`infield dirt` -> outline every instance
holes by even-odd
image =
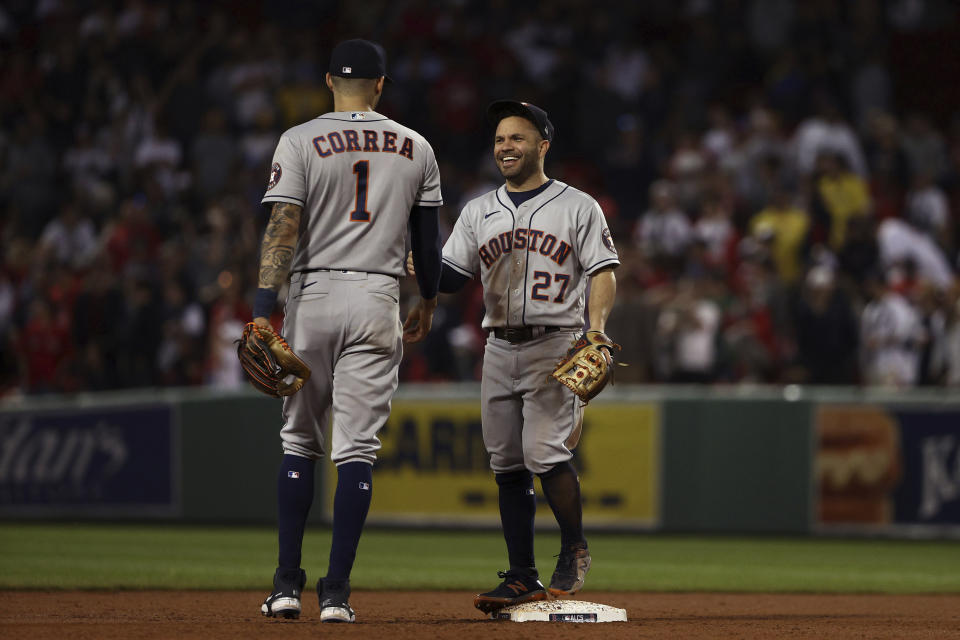
[[[161,591],[8,591],[0,594],[0,638],[58,639],[275,638],[286,640],[323,637],[370,638],[389,640],[448,638],[460,640],[508,637],[512,640],[537,640],[651,638],[960,638],[960,595],[849,595],[584,592],[577,597],[627,609],[629,622],[596,624],[499,622],[490,620],[472,607],[473,594],[464,592],[404,592],[360,591],[350,598],[359,619],[354,625],[320,625],[316,599],[310,593],[304,601],[304,614],[296,621],[264,619],[258,612],[264,594],[259,592]]]

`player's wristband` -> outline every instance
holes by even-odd
[[[262,317],[269,318],[272,313],[277,301],[278,293],[273,290],[265,288],[258,288],[254,302],[253,309],[253,318]]]

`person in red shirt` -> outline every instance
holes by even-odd
[[[72,349],[69,328],[51,312],[50,306],[44,299],[36,299],[31,303],[28,319],[17,342],[20,346],[21,363],[28,393],[42,393],[60,390],[63,367]]]

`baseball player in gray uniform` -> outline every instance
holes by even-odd
[[[475,607],[487,612],[509,605],[548,597],[538,577],[533,551],[535,502],[533,474],[540,476],[542,488],[561,529],[561,550],[548,590],[555,595],[572,595],[582,587],[591,560],[583,532],[579,480],[570,460],[580,434],[583,406],[571,391],[549,377],[559,359],[584,328],[585,297],[589,282],[589,329],[602,332],[614,301],[616,285],[613,270],[620,262],[602,211],[594,198],[560,181],[548,179],[543,170],[544,158],[554,138],[554,129],[543,109],[524,102],[499,101],[492,104],[487,113],[495,127],[494,158],[506,184],[466,204],[444,248],[440,292],[454,292],[469,279],[479,275],[484,289],[485,316],[481,325],[489,331],[482,371],[482,431],[499,489],[499,506],[510,566],[498,588],[476,596]]]
[[[263,203],[273,206],[263,242],[254,323],[267,326],[280,286],[289,279],[282,334],[313,371],[302,390],[283,399],[282,458],[278,480],[279,555],[273,591],[260,608],[264,616],[298,618],[306,575],[300,567],[304,526],[313,498],[315,461],[328,452],[339,473],[333,509],[333,536],[327,574],[316,583],[323,622],[354,622],[355,614],[349,604],[349,577],[371,498],[373,465],[380,443],[376,434],[386,421],[397,384],[403,341],[420,341],[430,329],[440,271],[440,250],[437,209],[442,203],[439,173],[433,150],[422,136],[374,111],[387,80],[382,47],[365,40],[349,40],[334,47],[326,82],[334,97],[334,111],[287,130],[278,142]],[[423,252],[416,265],[421,298],[401,327],[398,302],[408,225],[413,249]],[[329,425],[331,437],[326,443],[322,432]]]

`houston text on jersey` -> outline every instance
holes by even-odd
[[[538,251],[542,255],[547,256],[558,265],[563,265],[572,251],[571,246],[563,240],[559,240],[553,235],[537,229],[529,228],[520,228],[512,231],[508,231],[498,234],[479,247],[478,254],[485,267],[490,268],[501,256],[515,250],[526,250],[530,252]]]

